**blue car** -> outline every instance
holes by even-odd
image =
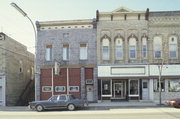
[[[88,106],[88,104],[87,100],[83,99],[78,99],[76,98],[72,95],[71,94],[67,95],[65,94],[61,94],[63,95],[53,95],[52,97],[45,101],[37,101],[29,102],[29,105],[30,109],[35,110],[39,112],[47,109],[49,110],[50,109],[60,109],[65,108],[71,111],[75,110],[77,108],[82,108]]]

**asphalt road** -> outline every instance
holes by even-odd
[[[180,109],[163,107],[161,108],[121,108],[105,110],[87,110],[69,111],[47,111],[43,112],[27,111],[0,111],[0,119],[180,119]]]

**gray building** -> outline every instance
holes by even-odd
[[[159,101],[160,95],[160,91],[161,93],[162,102],[170,98],[180,97],[180,77],[179,73],[180,67],[180,59],[179,55],[180,51],[179,47],[180,45],[180,11],[174,11],[150,12],[148,8],[146,11],[134,11],[125,7],[121,7],[111,12],[101,12],[97,11],[97,46],[98,80],[98,92],[99,100],[122,100],[144,100]]]
[[[38,39],[37,42],[36,66],[36,100],[43,100],[47,99],[52,95],[57,94],[61,94],[70,93],[74,95],[79,98],[85,98],[87,97],[89,101],[93,101],[97,100],[97,81],[96,77],[97,73],[96,68],[96,29],[95,25],[96,22],[91,19],[89,20],[75,20],[57,21],[37,22],[36,24],[38,33],[37,34]],[[58,68],[61,71],[56,72],[54,68],[55,64],[59,63]]]
[[[13,39],[9,37],[5,34],[4,33],[0,33],[0,105],[4,106],[15,105],[19,105],[27,103],[28,99],[27,97],[29,97],[31,95],[33,98],[33,92],[34,78],[33,74],[34,70],[34,55],[31,53],[27,51],[27,47],[18,42]],[[33,88],[31,90],[27,89],[29,88]]]

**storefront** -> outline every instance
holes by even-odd
[[[158,85],[159,87],[158,79],[159,75],[158,70],[158,66],[156,65],[122,65],[120,66],[98,66],[98,100],[112,100],[110,101],[119,100],[158,100],[156,95],[156,98],[154,94],[158,93]],[[178,70],[180,70],[180,65],[169,65],[163,67],[162,78],[162,80],[166,78],[166,77],[170,77],[169,82],[174,80],[172,76],[178,78],[179,77]],[[162,90],[163,91],[164,91],[164,87],[168,88],[168,85],[163,85],[163,83],[161,84]],[[180,93],[176,91],[177,95]],[[169,85],[169,86],[173,87],[170,85]],[[176,95],[175,92],[174,95]],[[156,88],[157,90],[154,89]],[[167,94],[168,96],[168,91]]]

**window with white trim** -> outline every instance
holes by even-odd
[[[87,44],[80,44],[80,60],[87,60]]]
[[[63,44],[63,60],[69,60],[69,44]]]
[[[129,41],[129,58],[132,59],[136,59],[136,38],[130,38]]]
[[[52,61],[52,45],[47,45],[46,48],[46,56],[45,54],[46,61]]]
[[[105,60],[109,60],[109,39],[105,38],[104,40],[103,38],[102,45],[102,59]]]
[[[122,60],[123,58],[123,40],[121,38],[117,38],[119,39],[116,39],[115,44],[115,56],[116,60]]]
[[[52,86],[42,86],[42,92],[52,92]]]
[[[162,57],[162,38],[160,36],[156,36],[156,38],[155,36],[153,40],[154,52],[154,58],[158,58],[157,59]]]
[[[176,59],[177,57],[177,52],[178,54],[177,47],[177,37],[173,36],[172,35],[169,39],[169,58]]]
[[[142,56],[143,58],[147,58],[147,39],[148,38],[144,37],[142,39]]]
[[[79,92],[79,86],[69,86],[69,91],[72,92]]]
[[[66,91],[66,87],[64,86],[56,86],[55,89],[56,92],[65,92]]]

